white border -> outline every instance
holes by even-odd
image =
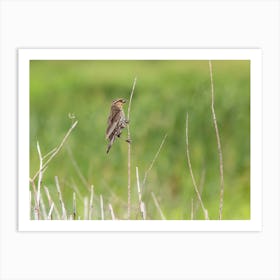
[[[21,231],[261,231],[262,227],[262,150],[262,96],[261,92],[262,86],[262,80],[261,49],[21,49],[18,50],[19,82],[18,84],[19,108],[18,120],[19,124],[19,134],[18,149],[19,153],[18,210],[18,230]],[[251,182],[251,220],[236,220],[218,221],[214,220],[206,221],[193,221],[189,220],[179,221],[102,221],[33,221],[29,219],[29,190],[28,186],[29,178],[29,61],[38,59],[43,60],[161,60],[251,60],[251,88],[250,92],[251,98]]]

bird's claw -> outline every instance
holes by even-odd
[[[126,139],[125,141],[130,144],[132,141],[131,139]]]

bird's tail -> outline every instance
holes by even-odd
[[[113,143],[114,143],[115,137],[116,136],[112,136],[108,145],[106,153],[108,154],[110,150]]]
[[[108,145],[106,153],[108,154],[112,145],[110,142],[109,145]]]

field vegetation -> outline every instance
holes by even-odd
[[[188,162],[188,154],[199,194],[210,219],[219,219],[220,197],[221,188],[220,157],[217,145],[217,135],[213,121],[211,80],[208,61],[31,61],[30,66],[30,171],[31,219],[128,219],[165,219],[174,220],[205,219],[205,215],[197,194]],[[221,146],[223,161],[224,190],[222,219],[250,219],[250,61],[212,61],[213,86],[215,97],[215,113]],[[137,77],[131,103],[129,128],[132,141],[130,145],[130,172],[128,168],[128,157],[127,129],[106,154],[107,143],[105,139],[105,133],[111,102],[118,98],[130,99],[135,78]],[[128,171],[131,177],[130,194],[130,211],[128,211]],[[127,115],[128,103],[127,101],[124,108]],[[186,143],[186,123],[188,140]],[[42,172],[38,172],[41,163]]]

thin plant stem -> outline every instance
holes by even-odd
[[[212,115],[215,131],[216,136],[217,144],[219,159],[220,182],[220,195],[219,214],[219,219],[222,220],[223,205],[224,189],[224,183],[223,164],[223,158],[221,144],[218,126],[217,123],[217,118],[216,118],[214,102],[215,102],[214,89],[213,74],[212,67],[212,63],[210,59],[209,62],[210,77],[211,83],[211,109]]]
[[[31,212],[32,208],[32,193],[30,189],[29,194],[29,205],[30,209],[29,216],[30,214],[30,219],[32,219],[32,210]]]
[[[50,208],[53,203],[53,200],[51,196],[47,187],[45,185],[44,188],[48,201],[49,206]],[[59,218],[60,220],[60,215],[58,210],[55,204],[54,205],[54,209],[53,209],[58,220]]]
[[[89,214],[88,207],[88,197],[84,197],[84,220],[88,220],[88,212]]]
[[[46,208],[44,202],[42,198],[42,195],[40,198],[40,206],[42,210],[41,213],[42,211],[42,216],[45,221],[47,219],[47,215]]]
[[[146,171],[144,175],[144,178],[142,182],[142,192],[143,194],[143,189],[147,179],[147,177],[153,166],[164,144],[167,137],[167,134],[166,134],[163,139],[153,159],[150,165]]]
[[[202,196],[203,188],[205,180],[205,168],[203,168],[201,173],[200,180],[198,188],[200,195],[201,196]],[[198,211],[199,203],[199,202],[197,198],[196,199],[194,205],[194,218],[195,220],[197,209]]]
[[[71,161],[80,179],[83,183],[87,189],[89,189],[89,185],[87,181],[81,171],[75,159],[74,158],[71,148],[68,145],[67,147],[67,151]]]
[[[146,214],[145,205],[143,201],[142,202],[142,197],[140,185],[139,176],[138,167],[136,167],[136,174],[137,188],[138,194],[139,206],[142,217],[142,219],[146,220]]]
[[[56,147],[53,149],[45,155],[43,156],[43,160],[50,156],[51,155],[55,152],[57,148]]]
[[[133,85],[130,95],[127,114],[127,119],[129,122],[127,125],[127,129],[128,143],[128,196],[127,209],[127,213],[128,219],[130,219],[131,213],[131,144],[130,127],[130,118],[131,104],[137,79],[135,77]]]
[[[192,165],[191,165],[189,149],[188,132],[188,113],[186,116],[186,141],[187,159],[188,165],[190,172],[190,173],[194,187],[197,197],[199,201],[204,214],[205,219],[207,220],[209,219],[208,214],[208,212],[206,208],[205,208],[200,194],[196,183],[192,169]]]
[[[109,210],[111,214],[112,220],[115,220],[116,219],[115,216],[112,205],[109,203],[108,208],[109,206]]]
[[[104,213],[103,198],[101,194],[100,196],[100,206],[101,216],[101,220],[104,220]]]
[[[77,212],[77,211],[76,208],[77,210],[76,203],[76,194],[77,193],[73,192],[73,219],[76,220]]]
[[[73,129],[74,129],[78,122],[79,121],[75,121],[70,128],[64,137],[59,145],[55,148],[52,150],[54,151],[45,163],[43,164],[42,165],[36,173],[31,180],[34,181],[40,173],[41,171],[45,169],[52,159],[56,156],[63,146],[67,139],[71,133]]]
[[[65,207],[62,196],[59,183],[58,178],[59,177],[55,176],[55,181],[58,193],[59,199],[61,205],[62,211],[62,219],[66,220],[67,218],[66,210]]]
[[[34,196],[33,194],[34,202],[34,218],[35,220],[39,220],[39,205],[37,203],[37,193],[36,186],[34,182],[35,181],[30,180],[31,185],[33,190]]]
[[[54,203],[52,203],[49,211],[47,219],[50,220],[52,219],[52,212],[54,208]]]
[[[40,148],[39,142],[37,140],[37,149],[39,157],[39,175],[37,185],[37,199],[36,197],[37,202],[36,207],[38,207],[38,211],[39,217],[40,219],[40,194],[42,178],[43,168],[42,169],[43,165],[43,161]]]
[[[194,206],[193,197],[191,200],[191,220],[195,219],[194,218]]]
[[[161,209],[158,201],[154,193],[152,191],[151,194],[156,207],[159,213],[162,220],[166,220],[166,219]]]
[[[91,192],[90,199],[89,214],[89,220],[92,220],[93,210],[93,201],[94,191],[94,187],[95,186],[91,185]]]

